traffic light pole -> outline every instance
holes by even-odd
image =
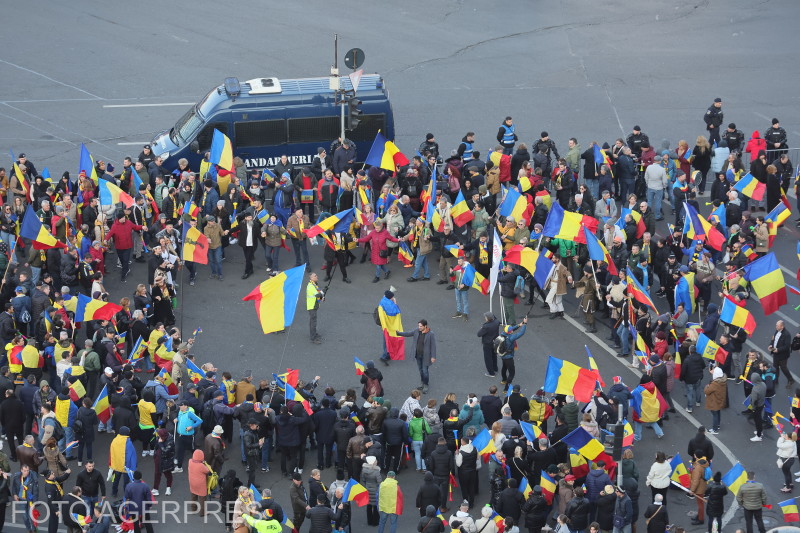
[[[344,92],[341,87],[341,81],[339,77],[338,64],[338,34],[334,34],[334,65],[331,70],[331,88],[334,89],[335,99],[336,103],[340,106],[340,139],[345,139],[345,107],[346,103],[344,97]]]

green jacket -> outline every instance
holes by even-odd
[[[762,484],[758,482],[745,482],[740,488],[736,498],[738,503],[746,510],[754,511],[759,510],[767,503],[766,494]]]
[[[551,244],[557,245],[559,254],[563,258],[572,257],[576,256],[577,252],[577,246],[575,242],[563,239],[552,239]]]
[[[412,418],[409,422],[409,435],[412,441],[423,441],[426,435],[432,433],[431,429],[424,417],[419,418]]]

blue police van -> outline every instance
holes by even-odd
[[[273,167],[284,153],[295,167],[310,165],[319,147],[328,148],[333,140],[340,136],[340,109],[327,77],[294,79],[258,78],[240,83],[234,77],[215,88],[183,115],[172,128],[155,136],[151,143],[154,154],[165,156],[164,167],[171,171],[177,168],[179,159],[186,158],[191,168],[197,169],[204,153],[210,149],[214,128],[224,133],[231,139],[234,155],[242,158],[249,169],[256,168]],[[381,131],[388,139],[394,139],[394,122],[388,92],[379,74],[364,74],[357,88],[357,97],[361,102],[359,124],[345,135],[356,143],[359,162],[365,159],[377,132]],[[340,77],[343,90],[353,90],[349,77]]]

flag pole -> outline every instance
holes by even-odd
[[[0,282],[0,290],[5,285],[6,281],[6,277],[8,273],[10,267],[12,263],[12,259],[14,256],[16,250],[19,243],[20,237],[16,237],[18,238],[14,242],[14,246],[9,252],[9,260],[6,268],[4,272],[2,282]]]

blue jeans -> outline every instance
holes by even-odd
[[[635,179],[623,179],[619,180],[620,186],[620,196],[624,201],[627,197],[627,196],[635,191]]]
[[[721,414],[719,410],[713,410],[711,411],[712,417],[712,428],[714,431],[718,431],[720,426],[721,416]]]
[[[383,352],[381,356],[381,359],[387,361],[391,358],[390,357],[388,353],[388,350],[385,337],[383,333],[384,332],[381,332],[382,340],[382,344]]]
[[[396,533],[397,529],[397,521],[398,515],[393,513],[386,513],[380,510],[379,514],[380,518],[378,528],[378,533],[383,533],[387,522],[388,521],[390,525],[390,533]]]
[[[292,239],[292,245],[294,250],[296,261],[295,266],[299,266],[303,264],[309,265],[310,263],[308,250],[307,239],[300,240],[296,239]]]
[[[9,252],[12,248],[11,247],[16,237],[10,233],[0,231],[0,240],[1,240],[7,244]]]
[[[280,246],[273,246],[265,245],[265,254],[267,265],[267,267],[273,270],[279,270],[279,256]]]
[[[694,384],[684,383],[685,387],[685,391],[687,399],[687,409],[694,409],[695,404],[700,405],[701,401],[701,383],[699,382]]]
[[[240,443],[241,459],[243,463],[247,462],[247,458],[245,454],[244,441],[245,430],[241,428],[240,429]]]
[[[656,423],[652,423],[644,424],[640,422],[634,422],[634,439],[637,441],[641,440],[641,433],[643,425],[647,425],[653,428],[657,437],[663,437],[664,433],[660,426]]]
[[[40,278],[41,272],[41,267],[37,267],[31,266],[31,279],[33,286],[37,285]]]
[[[662,207],[663,196],[664,192],[663,189],[656,190],[647,188],[646,196],[648,204],[654,212],[657,219],[661,219],[663,216],[661,211]]]
[[[621,322],[616,332],[620,340],[622,348],[622,355],[628,355],[630,350],[630,344],[629,346],[630,338],[630,331],[628,327]]]
[[[117,497],[120,480],[122,480],[122,491],[124,495],[127,484],[131,481],[127,473],[123,472],[114,471],[113,475],[112,490],[112,497]]]
[[[415,357],[418,364],[418,368],[420,373],[421,380],[424,385],[429,385],[429,366],[423,364],[424,357]]]
[[[420,270],[424,271],[424,278],[430,278],[429,268],[428,263],[428,258],[427,254],[425,255],[418,255],[416,258],[414,271],[412,277],[419,279]]]
[[[620,528],[615,527],[613,530],[613,533],[631,533],[632,529],[632,528],[631,524],[628,524]]]
[[[214,249],[209,249],[208,257],[212,275],[222,276],[222,248],[221,246]]]
[[[386,264],[382,265],[375,265],[375,277],[380,277],[381,273],[381,272],[386,273],[390,272]]]
[[[262,453],[261,457],[262,469],[268,469],[268,463],[270,459],[271,438],[265,438],[264,444],[262,447]]]
[[[89,516],[93,516],[93,512],[94,508],[97,504],[99,501],[99,497],[94,497],[82,496],[82,498],[87,507],[89,508],[90,512]]]
[[[422,470],[426,468],[425,463],[422,457],[422,449],[423,441],[412,441],[412,450],[414,451],[416,466],[417,470]]]
[[[454,290],[456,303],[456,311],[464,315],[468,315],[469,311],[468,290],[461,290],[458,289]]]

